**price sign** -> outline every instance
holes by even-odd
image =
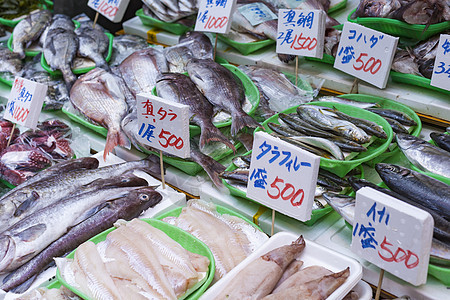
[[[306,221],[310,219],[316,186],[320,161],[319,157],[295,146],[263,132],[255,132],[247,190],[247,196],[264,205],[291,217],[302,221]]]
[[[344,25],[338,49],[334,67],[380,88],[385,88],[398,41],[398,38],[365,27],[357,24],[346,22]]]
[[[277,19],[277,16],[264,4],[260,2],[254,2],[256,3],[251,3],[243,5],[238,8],[239,12],[249,21],[252,26],[255,26],[264,22],[271,20]]]
[[[92,8],[99,13],[111,21],[115,23],[120,22],[122,19],[126,10],[130,0],[88,0],[88,6]]]
[[[370,262],[400,278],[414,285],[424,284],[426,280],[434,225],[433,219],[429,213],[383,193],[370,188],[366,187],[359,190],[356,195],[355,217],[352,238],[351,250]]]
[[[19,124],[35,130],[47,91],[47,85],[28,80],[17,76],[14,81],[3,118],[15,123]]]
[[[431,85],[438,87],[443,89],[450,90],[450,35],[446,34],[441,34],[436,56],[435,62],[431,79]]]
[[[234,11],[236,3],[236,0],[200,0],[199,7],[199,11],[197,17],[195,31],[200,31],[226,34],[230,31],[231,22],[230,18],[232,11]]]
[[[184,158],[189,157],[190,149],[189,136],[189,106],[166,100],[152,95],[148,93],[142,93],[137,95],[138,131],[136,135],[142,143],[176,156]]]
[[[279,9],[278,30],[276,50],[277,53],[288,54],[312,57],[321,58],[323,57],[323,53],[325,30],[325,23],[326,17],[325,12],[318,10],[305,10]]]

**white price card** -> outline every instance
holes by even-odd
[[[238,8],[239,12],[249,21],[252,26],[255,26],[264,22],[277,19],[277,15],[270,10],[264,3],[260,2],[254,2],[256,3],[251,3],[243,5]]]
[[[115,23],[120,22],[122,19],[126,10],[130,0],[88,0],[88,6],[92,8],[99,13],[111,21]]]
[[[441,34],[439,43],[436,55],[436,58],[431,79],[431,85],[450,91],[450,35],[446,34]]]
[[[200,0],[199,5],[199,9],[198,13],[195,27],[195,31],[199,31],[225,34],[229,32],[231,24],[231,15],[235,8],[237,0]]]
[[[310,219],[312,210],[317,180],[320,161],[319,157],[270,135],[264,132],[255,132],[249,175],[247,190],[247,197],[286,215],[301,221],[306,221]]]
[[[168,153],[182,158],[186,158],[190,156],[189,112],[189,106],[181,104],[158,97],[154,96],[149,93],[142,93],[137,95],[138,131],[136,135],[141,143],[145,144]]]
[[[388,77],[399,39],[386,34],[357,24],[346,22],[343,28],[340,41],[337,52],[334,67],[344,72],[354,76],[379,88],[385,88],[387,83]]]
[[[311,57],[322,58],[323,54],[325,30],[325,25],[326,15],[324,11],[318,10],[304,10],[280,9],[279,11],[277,40],[276,51],[277,53],[297,55]]]
[[[28,80],[20,77],[16,77],[13,84],[8,100],[3,118],[26,127],[33,129],[35,129],[41,112],[42,107],[47,91],[47,85]]]
[[[359,190],[356,195],[355,217],[353,227],[351,248],[354,253],[396,276],[416,286],[426,283],[434,223],[433,219],[429,213],[374,189],[366,187]]]

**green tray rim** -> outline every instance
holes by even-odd
[[[346,7],[347,5],[347,0],[344,0],[335,5],[329,8],[328,12],[326,13],[329,14],[342,9]]]
[[[406,74],[390,70],[390,76],[394,82],[404,83],[429,89],[435,91],[436,91],[450,95],[450,91],[436,87],[431,85],[431,79],[412,74]]]
[[[13,83],[13,81],[10,81],[5,79],[1,77],[0,78],[0,82],[4,84],[10,86],[8,87],[12,87]]]
[[[41,65],[44,69],[46,71],[52,75],[54,76],[57,75],[61,75],[61,74],[60,70],[55,70],[54,72],[48,64],[43,54],[41,57]],[[112,48],[113,40],[114,36],[113,35],[109,33],[105,33],[105,35],[107,35],[109,39],[108,52],[106,57],[105,60],[107,63],[111,59],[112,53]],[[72,70],[74,74],[83,74],[88,72],[96,68],[96,66],[92,66],[92,67],[81,68],[77,69],[72,69]]]
[[[218,38],[219,40],[232,47],[244,55],[248,55],[256,51],[276,43],[275,41],[270,39],[266,39],[249,43],[243,43],[237,42],[219,33]]]
[[[198,299],[201,295],[211,283],[214,277],[215,269],[215,261],[212,253],[208,246],[197,238],[189,233],[175,226],[156,219],[152,219],[142,218],[141,220],[162,231],[175,241],[178,242],[177,240],[172,238],[171,234],[180,234],[189,238],[193,244],[200,246],[202,250],[197,252],[204,252],[206,255],[187,249],[183,246],[186,250],[205,256],[210,260],[210,264],[206,281],[198,288],[187,295],[182,297],[182,299]],[[62,277],[58,269],[57,268],[56,277],[59,282],[67,288],[79,296],[84,299],[89,299],[86,295],[68,284]],[[113,227],[108,229],[88,240],[93,242],[96,244],[106,239],[106,235],[117,228]],[[67,258],[73,258],[76,250],[78,249],[75,249],[65,257]]]
[[[28,14],[20,16],[20,19],[16,20],[11,20],[0,17],[0,24],[3,25],[13,28],[23,19],[26,18],[26,17]],[[53,7],[53,2],[48,0],[44,0],[45,5],[44,3],[42,6],[42,7],[44,10]]]
[[[141,21],[144,25],[155,27],[177,35],[181,35],[193,28],[192,27],[188,27],[184,25],[175,23],[170,23],[162,21],[159,20],[151,17],[144,14],[142,7],[141,9],[137,10],[135,14],[135,15],[139,17]]]
[[[332,65],[334,65],[335,59],[333,56],[325,53],[323,53],[323,58],[321,59],[313,57],[305,57],[305,59],[311,61],[315,61],[324,63]]]

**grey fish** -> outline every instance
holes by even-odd
[[[113,46],[112,44],[113,49],[111,58],[109,62],[110,66],[116,66],[120,64],[124,59],[136,51],[139,50],[145,49],[150,47],[146,39],[135,35],[126,34],[122,35],[118,35],[113,38]]]
[[[194,57],[192,51],[187,47],[183,44],[179,44],[174,46],[165,48],[164,50],[164,54],[169,65],[170,72],[185,73],[186,71],[186,66],[189,61]]]
[[[39,45],[44,46],[46,38],[50,29],[59,28],[66,29],[64,30],[70,31],[74,31],[75,29],[75,25],[69,16],[62,14],[55,14],[52,19],[51,21],[51,25],[46,27],[44,31],[42,33],[39,39]]]
[[[297,114],[291,114],[279,113],[279,119],[285,123],[291,128],[305,135],[321,137],[326,138],[332,138],[337,136],[329,132],[319,129],[301,119]]]
[[[396,53],[395,54],[391,68],[394,71],[406,74],[411,74],[415,75],[422,76],[421,72],[419,70],[419,64],[417,63],[417,59],[411,52],[411,51],[401,49],[397,49]]]
[[[42,10],[32,13],[25,18],[16,25],[13,31],[13,37],[12,46],[15,53],[19,54],[20,58],[25,58],[25,52],[24,48],[30,44],[33,41],[39,38],[40,35],[51,20],[51,14],[49,10]]]
[[[331,180],[319,174],[318,177],[317,181],[317,185],[324,187],[327,191],[337,192],[341,192],[342,191],[342,187],[341,187],[337,184]]]
[[[94,236],[112,227],[115,222],[119,219],[130,220],[137,217],[144,211],[151,207],[153,207],[162,200],[162,196],[150,187],[143,187],[132,191],[125,197],[113,200],[99,207],[97,212],[85,220],[73,227],[66,233],[48,246],[36,256],[28,262],[17,269],[11,274],[4,278],[0,288],[5,291],[12,291],[16,293],[22,293],[26,291],[39,273],[48,265],[52,262],[54,257],[59,257],[73,250],[79,245]]]
[[[298,136],[294,137],[290,137],[287,139],[292,139],[321,149],[326,151],[330,153],[335,159],[340,160],[344,160],[345,158],[343,153],[339,147],[332,141],[330,141],[324,138],[316,137],[301,136]]]
[[[239,131],[245,127],[253,127],[251,128],[262,127],[254,119],[243,111],[242,106],[245,100],[244,88],[242,83],[231,71],[209,59],[192,59],[187,66],[187,70],[190,77],[197,87],[214,106],[230,113],[232,117],[231,133],[234,137]]]
[[[214,48],[209,37],[202,32],[194,31],[189,31],[180,36],[179,40],[179,44],[185,44],[191,51],[195,58],[204,59],[208,58],[213,59],[214,52]]]
[[[0,273],[11,271],[24,264],[44,249],[52,242],[59,238],[75,225],[87,219],[96,209],[100,205],[110,200],[120,197],[125,197],[137,186],[145,185],[146,181],[141,178],[128,176],[123,178],[115,178],[104,180],[110,182],[117,182],[117,188],[113,185],[98,189],[95,191],[74,196],[70,196],[37,211],[15,224],[0,234]]]
[[[247,185],[248,181],[249,173],[249,169],[235,169],[237,170],[230,171],[226,171],[222,172],[219,174],[220,178],[236,181],[243,184]]]
[[[396,120],[386,117],[383,118],[389,123],[389,124],[393,130],[394,133],[399,134],[409,134],[408,128],[407,130],[401,123]]]
[[[434,173],[445,177],[450,178],[450,152],[446,151],[412,135],[396,134],[396,139],[398,146],[409,161],[421,170]]]
[[[79,40],[78,56],[90,58],[96,65],[96,67],[102,68],[106,70],[110,70],[109,66],[105,60],[109,45],[109,39],[104,32],[97,27],[94,28],[90,26],[84,25],[86,26],[81,26],[75,30]]]
[[[450,135],[436,132],[432,132],[431,134],[430,132],[430,136],[435,143],[442,149],[446,150],[446,151],[450,152]]]
[[[121,63],[119,67],[120,72],[126,84],[135,97],[138,93],[146,92],[151,93],[156,83],[156,77],[162,72],[169,72],[167,63],[162,51],[154,47],[134,52]]]
[[[450,220],[450,188],[447,184],[428,176],[400,166],[388,164],[378,163],[375,168],[382,179],[387,186],[394,191],[420,204],[433,210],[442,215],[446,220]]]
[[[438,23],[450,20],[450,9],[445,1],[447,0],[412,0],[405,3],[402,3],[402,7],[398,9],[392,14],[392,18],[399,19],[397,20],[403,21],[409,24],[418,24],[427,25],[425,31],[429,25]]]
[[[351,225],[353,225],[355,205],[355,198],[345,195],[330,193],[324,193],[322,196],[331,207],[343,217],[345,221],[346,221]]]
[[[96,68],[81,76],[75,83],[71,90],[70,96],[71,102],[75,108],[88,118],[93,121],[108,129],[108,133],[104,153],[104,160],[108,154],[118,145],[130,148],[130,142],[125,134],[122,130],[121,125],[122,119],[126,116],[128,109],[126,96],[120,85],[121,78],[100,68]]]
[[[236,5],[236,9],[232,17],[231,28],[236,31],[242,33],[248,33],[260,39],[271,39],[276,41],[277,37],[277,28],[278,20],[269,20],[254,26],[240,13],[239,8],[245,5],[256,2],[256,1],[245,0],[240,2]],[[263,1],[257,1],[257,2],[261,2],[267,6],[271,11],[277,15],[277,11],[270,3]]]
[[[319,168],[319,175],[320,175],[334,182],[338,185],[341,186],[345,186],[345,187],[349,186],[349,181],[348,183],[347,179],[339,177],[339,176],[331,172],[321,168]]]
[[[247,169],[251,166],[250,165],[247,161],[243,160],[244,159],[240,156],[237,156],[232,159],[233,164],[239,168],[243,168]]]
[[[376,103],[366,102],[362,102],[349,99],[341,97],[331,96],[323,96],[316,99],[315,100],[315,101],[328,102],[333,102],[340,103],[353,106],[364,109],[369,108],[376,107],[380,106]]]
[[[326,28],[325,32],[324,47],[324,53],[330,55],[334,57],[336,57],[337,52],[339,43],[340,41],[341,33],[340,31],[333,28]]]
[[[190,118],[192,122],[196,124],[201,128],[200,141],[200,148],[203,148],[206,144],[214,141],[223,143],[234,151],[236,150],[234,146],[212,122],[213,114],[213,107],[211,104],[196,87],[189,77],[182,74],[172,73],[162,73],[157,78],[156,89],[159,96],[165,99],[190,106]]]
[[[374,122],[365,119],[359,118],[357,118],[341,112],[336,109],[332,110],[338,117],[342,119],[350,122],[356,125],[360,128],[364,130],[367,134],[374,135],[377,137],[384,139],[388,137],[386,133],[383,129],[383,127]]]
[[[417,124],[410,116],[405,113],[402,112],[397,110],[382,108],[369,108],[365,109],[367,110],[374,113],[386,118],[390,118],[395,120],[399,122],[403,125],[410,126],[416,126]]]
[[[394,12],[402,6],[401,0],[361,0],[355,12],[352,16],[352,18],[361,17],[374,17],[387,18],[391,18]]]
[[[45,107],[43,107],[43,110],[56,110],[61,109],[66,102],[70,101],[69,92],[65,83],[62,77],[58,76],[52,76],[48,73],[44,71],[38,71],[24,77],[25,78],[44,84],[48,87],[46,96],[44,100]]]
[[[0,73],[4,73],[5,72],[9,73],[13,76],[20,75],[21,71],[23,67],[23,63],[21,59],[19,54],[12,52],[7,48],[0,45]]]

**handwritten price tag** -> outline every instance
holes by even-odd
[[[338,49],[334,67],[380,88],[385,88],[398,41],[398,38],[383,33],[357,24],[346,22],[344,25]]]
[[[14,81],[3,118],[26,127],[27,127],[35,130],[47,91],[47,85],[28,80],[17,76]]]
[[[264,205],[291,217],[305,222],[311,218],[311,214],[317,180],[320,161],[319,157],[263,132],[255,133],[247,190],[247,196]]]
[[[240,6],[238,9],[241,14],[249,21],[252,26],[255,26],[262,23],[266,21],[277,19],[277,16],[264,4],[260,2],[255,2],[257,3],[251,3],[244,5]]]
[[[414,285],[420,285],[426,282],[434,223],[433,219],[429,213],[383,193],[367,187],[358,190],[356,197],[355,218],[352,236],[351,250],[370,262],[400,278]]]
[[[436,56],[434,67],[431,79],[431,85],[438,87],[443,89],[450,90],[450,35],[446,34],[441,34]]]
[[[92,8],[114,23],[120,22],[122,19],[126,10],[130,0],[88,0],[88,6]]]
[[[149,93],[142,93],[137,95],[138,130],[137,135],[142,143],[176,156],[186,158],[190,156],[189,129],[189,106],[166,100],[162,98],[154,96]]]
[[[278,30],[276,50],[277,53],[288,54],[312,57],[321,58],[323,57],[323,53],[325,29],[325,24],[326,16],[324,12],[320,10],[303,10],[279,9]]]
[[[211,32],[224,34],[228,33],[230,29],[231,23],[230,17],[235,8],[236,4],[236,0],[200,0],[199,5],[199,10],[196,22],[195,31]]]

